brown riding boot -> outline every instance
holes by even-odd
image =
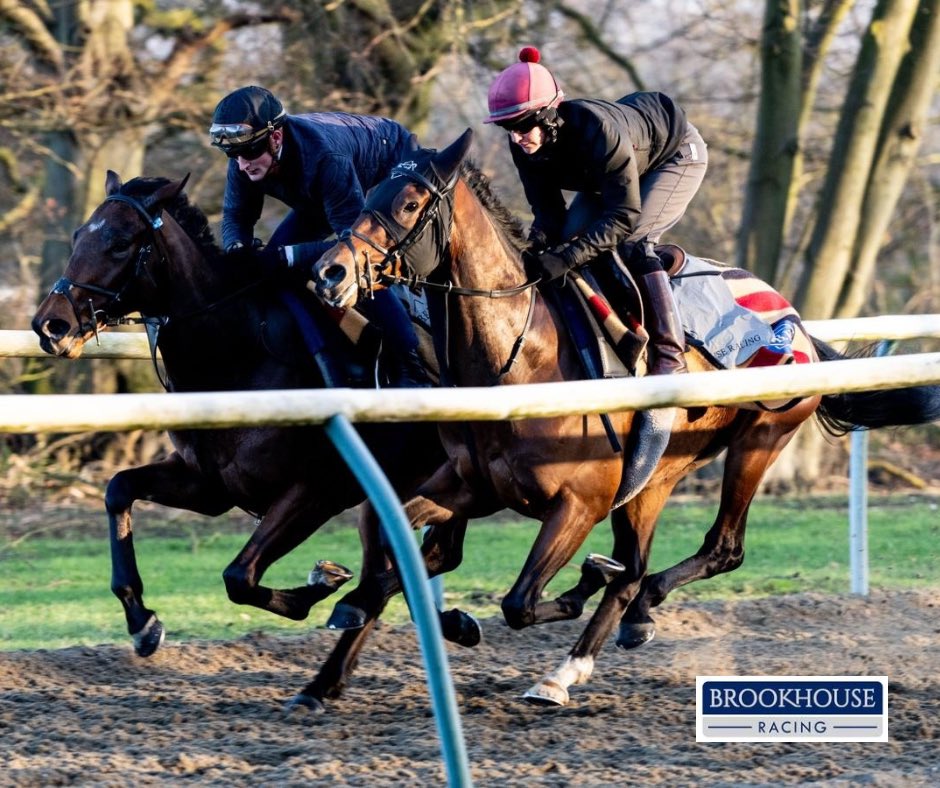
[[[648,366],[647,375],[675,374],[688,371],[684,356],[685,338],[678,310],[673,295],[668,275],[665,271],[654,271],[639,278],[644,291],[645,325],[650,335],[649,345],[652,351],[652,358]]]

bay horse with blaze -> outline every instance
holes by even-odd
[[[650,640],[655,630],[649,611],[678,586],[735,569],[742,563],[748,508],[766,472],[801,425],[814,414],[835,435],[852,429],[923,423],[940,417],[940,386],[805,398],[780,411],[734,406],[676,409],[662,457],[651,471],[631,479],[651,414],[624,412],[608,414],[623,450],[615,451],[598,415],[574,414],[560,417],[441,425],[440,430],[448,458],[404,506],[410,522],[444,528],[509,508],[542,523],[520,575],[501,603],[505,619],[514,628],[580,616],[586,597],[604,587],[603,597],[586,628],[564,662],[524,694],[535,703],[565,704],[570,684],[587,681],[602,645],[620,621],[618,644],[629,649]],[[556,307],[527,277],[521,254],[525,244],[517,223],[497,201],[481,173],[465,159],[472,138],[469,130],[444,150],[421,150],[372,190],[353,228],[317,264],[313,273],[320,297],[335,307],[350,307],[365,289],[402,279],[427,290],[432,307],[432,327],[442,375],[454,386],[493,386],[583,379],[579,359]],[[663,571],[646,575],[657,518],[678,481],[712,459],[727,449],[718,513],[696,554]],[[572,559],[591,529],[611,514],[614,562],[624,570],[582,574],[579,586],[555,600],[541,599],[547,583]],[[812,363],[841,357],[834,349],[803,334]],[[362,584],[342,601],[368,614],[383,602],[364,597]],[[692,374],[715,369],[698,351],[690,350],[686,358]]]

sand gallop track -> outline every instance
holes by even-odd
[[[737,602],[667,604],[660,613],[658,639],[634,653],[605,649],[591,684],[572,688],[572,702],[563,709],[532,708],[519,698],[539,675],[560,662],[581,627],[577,622],[513,632],[496,620],[484,621],[486,641],[474,651],[447,646],[476,785],[765,785],[811,783],[829,785],[940,785],[940,607],[930,591],[875,593],[868,599],[806,595]],[[352,685],[327,715],[283,715],[280,705],[310,678],[337,635],[323,630],[290,639],[255,636],[231,642],[169,643],[150,661],[134,657],[130,645],[0,654],[0,785],[297,785],[314,781],[337,785],[443,785],[446,779],[419,649],[412,627],[381,628],[367,646]],[[889,675],[890,744],[695,744],[694,680],[696,674]]]

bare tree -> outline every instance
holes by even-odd
[[[853,264],[847,273],[835,312],[836,317],[853,317],[861,311],[867,302],[878,256],[882,248],[898,202],[928,128],[928,113],[936,88],[936,80],[940,67],[940,0],[922,0],[916,13],[910,35],[910,47],[904,57],[893,85],[880,130],[874,162],[866,186],[860,213],[859,227],[852,253]]]
[[[910,46],[912,27],[919,4],[918,0],[879,0],[860,51],[833,141],[826,177],[821,190],[813,229],[803,262],[804,268],[796,296],[797,306],[806,318],[825,319],[834,314],[840,293],[852,267],[852,255],[860,226],[866,187],[877,158],[878,148],[885,140],[882,134],[890,97],[898,79],[901,61]]]

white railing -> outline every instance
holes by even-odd
[[[360,390],[356,389],[243,391],[225,392],[117,394],[11,395],[0,397],[0,430],[25,433],[104,430],[216,428],[244,425],[294,425],[324,422],[336,414],[355,422],[505,420],[583,413],[599,413],[678,406],[688,407],[783,399],[814,394],[874,390],[940,382],[940,353],[919,354],[751,369],[627,379],[554,382],[492,388]]]
[[[779,367],[622,380],[585,381],[501,387],[496,397],[493,388],[423,389],[370,391],[348,389],[186,393],[167,397],[162,394],[108,395],[8,395],[0,398],[0,430],[19,433],[227,427],[246,424],[287,425],[322,423],[339,414],[354,422],[499,420],[554,416],[575,412],[598,413],[672,406],[700,406],[788,398],[813,394],[868,390],[940,383],[940,352]],[[893,340],[940,336],[940,314],[806,322],[810,334],[824,340]],[[862,433],[853,443],[850,495],[850,551],[853,593],[867,594],[867,516],[865,510],[865,441]],[[100,344],[87,346],[82,357],[150,359],[150,351],[144,333],[102,333]],[[44,356],[32,331],[0,331],[0,357]]]
[[[380,392],[349,389],[187,393],[167,397],[161,394],[91,395],[8,395],[0,398],[0,431],[27,432],[228,427],[238,425],[327,423],[327,432],[350,421],[497,420],[587,412],[598,413],[679,405],[692,406],[780,399],[811,394],[890,388],[940,382],[940,353],[789,366],[625,380],[584,381],[491,388],[385,390]],[[469,774],[446,657],[432,607],[416,577],[425,575],[402,514],[399,534],[383,519],[388,530],[412,551],[415,570],[410,596],[421,601],[414,609],[445,756],[450,774]],[[917,318],[873,318],[866,321],[837,321],[808,324],[810,332],[821,339],[898,339],[919,336],[940,336],[940,315]],[[84,356],[150,358],[150,349],[140,334],[103,334],[101,346],[89,347]],[[0,332],[0,356],[40,356],[35,337],[28,332]]]
[[[804,324],[810,334],[826,342],[857,340],[861,341],[892,340],[933,337],[940,337],[940,314],[930,315],[904,315],[818,321],[805,321]],[[104,332],[100,336],[100,344],[87,343],[83,351],[83,358],[114,358],[147,359],[151,357],[145,334],[141,331]],[[1,330],[0,335],[0,357],[48,357],[40,348],[36,334],[31,331]]]

